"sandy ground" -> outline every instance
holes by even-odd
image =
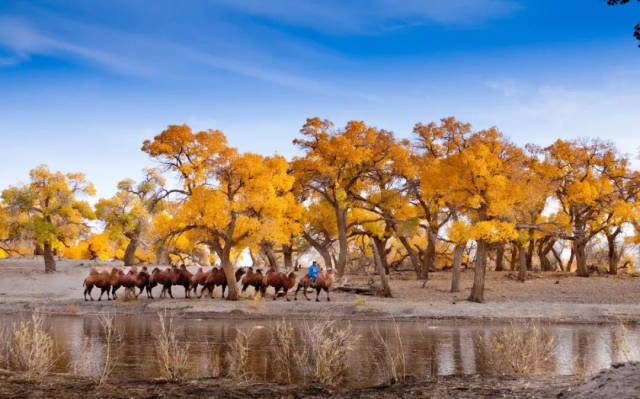
[[[489,272],[486,280],[485,303],[479,304],[466,301],[472,285],[473,274],[472,270],[461,272],[461,293],[449,293],[451,273],[443,272],[432,273],[424,289],[411,272],[393,274],[391,280],[393,299],[336,292],[331,293],[331,302],[326,302],[325,293],[321,294],[321,303],[305,300],[300,294],[297,301],[286,301],[282,297],[273,302],[271,289],[261,301],[252,300],[253,288],[239,301],[223,301],[218,288],[215,292],[216,299],[184,299],[184,288],[175,286],[174,293],[175,299],[148,299],[142,295],[137,301],[85,302],[82,298],[83,289],[82,284],[91,267],[105,267],[120,266],[120,262],[98,262],[62,259],[57,262],[58,272],[45,275],[42,258],[0,259],[0,314],[35,308],[44,308],[53,312],[88,313],[105,310],[128,313],[151,312],[166,308],[197,317],[268,318],[285,316],[295,318],[316,318],[319,311],[334,318],[357,319],[442,319],[507,320],[529,318],[555,322],[640,322],[640,278],[625,276],[595,276],[580,279],[572,274],[551,272],[534,274],[527,282],[521,283],[509,277],[509,272]],[[347,283],[366,284],[366,277],[347,276]],[[159,293],[160,287],[155,287],[154,296]]]

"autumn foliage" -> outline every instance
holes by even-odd
[[[640,186],[640,176],[612,144],[596,140],[558,140],[546,147],[515,145],[495,127],[479,130],[450,116],[437,122],[415,124],[411,138],[399,139],[395,133],[353,120],[338,128],[330,121],[317,118],[307,119],[293,143],[299,151],[293,159],[242,152],[228,144],[225,134],[218,130],[192,131],[188,125],[172,125],[141,146],[154,164],[139,181],[123,179],[112,197],[97,200],[93,208],[86,200],[95,191],[82,174],[51,172],[43,165],[31,171],[29,184],[5,188],[0,205],[0,256],[24,255],[33,251],[43,254],[47,271],[55,271],[55,255],[91,259],[123,259],[126,265],[141,263],[220,264],[229,285],[228,299],[238,299],[235,270],[238,260],[248,257],[275,270],[294,268],[294,259],[313,251],[341,278],[364,261],[380,276],[384,295],[391,295],[386,276],[403,264],[425,281],[432,270],[452,268],[452,291],[459,290],[457,280],[463,264],[473,266],[475,277],[469,300],[483,302],[485,274],[488,269],[505,270],[507,253],[511,256],[510,266],[522,281],[536,261],[543,271],[575,269],[578,276],[589,276],[593,268],[604,267],[616,275],[621,259],[630,259],[626,244],[640,241],[639,209],[636,202]],[[607,254],[607,265],[590,265],[590,253],[600,245]],[[89,227],[88,221],[97,218],[104,230]]]

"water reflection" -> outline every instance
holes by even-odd
[[[491,372],[480,342],[482,337],[490,337],[503,329],[506,325],[464,324],[413,322],[398,322],[397,329],[405,354],[408,374],[418,376],[481,374]],[[174,322],[177,338],[190,344],[191,359],[197,376],[216,376],[225,372],[225,357],[239,329],[248,330],[258,324],[266,327],[254,331],[251,342],[251,356],[248,366],[252,374],[265,381],[274,379],[274,371],[270,331],[276,322],[186,319],[176,318]],[[636,327],[622,330],[616,326],[570,325],[551,325],[544,328],[544,333],[553,337],[557,345],[549,372],[562,375],[594,371],[609,366],[613,361],[640,360],[640,330]],[[75,364],[82,364],[84,375],[97,375],[103,359],[103,330],[97,317],[51,316],[46,322],[54,338],[59,357],[57,371],[67,371]],[[118,360],[112,375],[116,378],[154,378],[160,375],[152,339],[158,331],[158,321],[151,317],[123,317],[116,318],[116,328],[122,337]],[[381,346],[374,331],[386,337],[396,337],[396,324],[386,322],[351,322],[352,331],[359,336],[355,349],[347,356],[350,367],[347,377],[347,384],[352,387],[371,385],[383,382],[390,377],[388,371],[376,366]],[[310,322],[294,321],[297,345],[301,345],[301,327]],[[394,351],[400,351],[397,341],[393,346]]]

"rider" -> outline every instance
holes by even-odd
[[[310,283],[312,287],[315,286],[316,278],[320,270],[320,268],[317,264],[315,260],[314,260],[309,268],[308,275],[310,278]]]

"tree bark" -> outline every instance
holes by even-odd
[[[374,263],[376,267],[377,272],[380,276],[382,288],[383,292],[382,293],[384,297],[392,297],[391,289],[388,283],[387,277],[379,255],[378,251],[374,242],[371,242],[371,248],[373,253]]]
[[[503,271],[504,269],[504,265],[503,267],[504,261],[504,254],[505,244],[501,242],[497,244],[496,253],[496,260],[495,271]]]
[[[618,274],[618,267],[620,255],[617,249],[616,242],[617,237],[621,230],[619,227],[613,234],[606,234],[608,245],[608,256],[609,270],[609,274],[614,275]]]
[[[293,270],[294,266],[293,265],[293,250],[291,246],[287,245],[283,245],[282,248],[284,262],[284,266],[285,270]]]
[[[135,256],[135,252],[139,244],[138,238],[132,235],[128,244],[125,251],[123,260],[124,262],[124,266],[131,266],[135,265],[136,261]]]
[[[570,253],[570,257],[567,264],[566,269],[567,272],[571,272],[572,265],[575,258],[575,252],[574,245],[572,244]]]
[[[378,238],[379,237],[373,237],[373,241],[375,245],[377,253],[378,253],[379,260],[382,266],[385,271],[385,274],[388,275],[389,273],[389,267],[386,254],[386,244],[387,240],[383,240]]]
[[[577,265],[577,271],[576,269],[577,276],[584,277],[589,277],[589,272],[587,267],[586,244],[586,240],[583,238],[578,238],[574,241],[575,249],[575,254]]]
[[[526,249],[526,254],[527,270],[531,271],[532,269],[532,261],[534,252],[535,242],[534,240],[529,240],[529,244],[527,250]]]
[[[227,300],[237,300],[239,297],[237,286],[237,282],[235,276],[235,272],[232,264],[230,260],[230,248],[224,248],[222,252],[219,255],[221,262],[222,268],[225,274],[227,282]]]
[[[337,205],[334,207],[337,219],[338,234],[339,246],[339,250],[338,259],[336,265],[337,272],[339,276],[344,276],[347,261],[348,253],[348,248],[347,235],[346,210],[341,208]]]
[[[413,267],[416,273],[416,278],[420,279],[420,264],[419,257],[417,253],[411,246],[406,237],[402,236],[398,236],[398,237],[408,254]]]
[[[517,270],[518,260],[518,249],[516,245],[512,243],[511,250],[510,268],[512,272],[513,271]]]
[[[527,266],[527,261],[526,254],[524,249],[520,244],[518,247],[519,260],[518,279],[518,280],[522,282],[526,282]]]
[[[424,255],[423,260],[423,264],[421,270],[421,279],[425,280],[429,280],[429,271],[436,268],[436,252],[437,232],[434,232],[432,228],[427,229],[427,246]]]
[[[268,261],[271,268],[279,272],[279,268],[277,260],[272,248],[271,244],[263,242],[261,246],[262,251],[267,258]]]
[[[460,268],[462,257],[466,246],[466,242],[465,244],[457,244],[454,249],[454,255],[453,262],[452,275],[451,292],[459,292],[459,280]]]
[[[541,271],[551,271],[552,269],[551,263],[547,257],[548,252],[550,251],[550,248],[547,244],[546,246],[544,240],[539,243],[538,248],[538,256],[540,263]]]
[[[469,299],[469,301],[481,303],[484,301],[484,284],[486,267],[487,249],[488,243],[483,240],[477,240],[477,245],[474,269],[474,281]]]
[[[45,243],[43,246],[43,252],[45,267],[45,272],[48,273],[52,273],[56,271],[56,262],[53,254],[52,247],[50,243]]]

